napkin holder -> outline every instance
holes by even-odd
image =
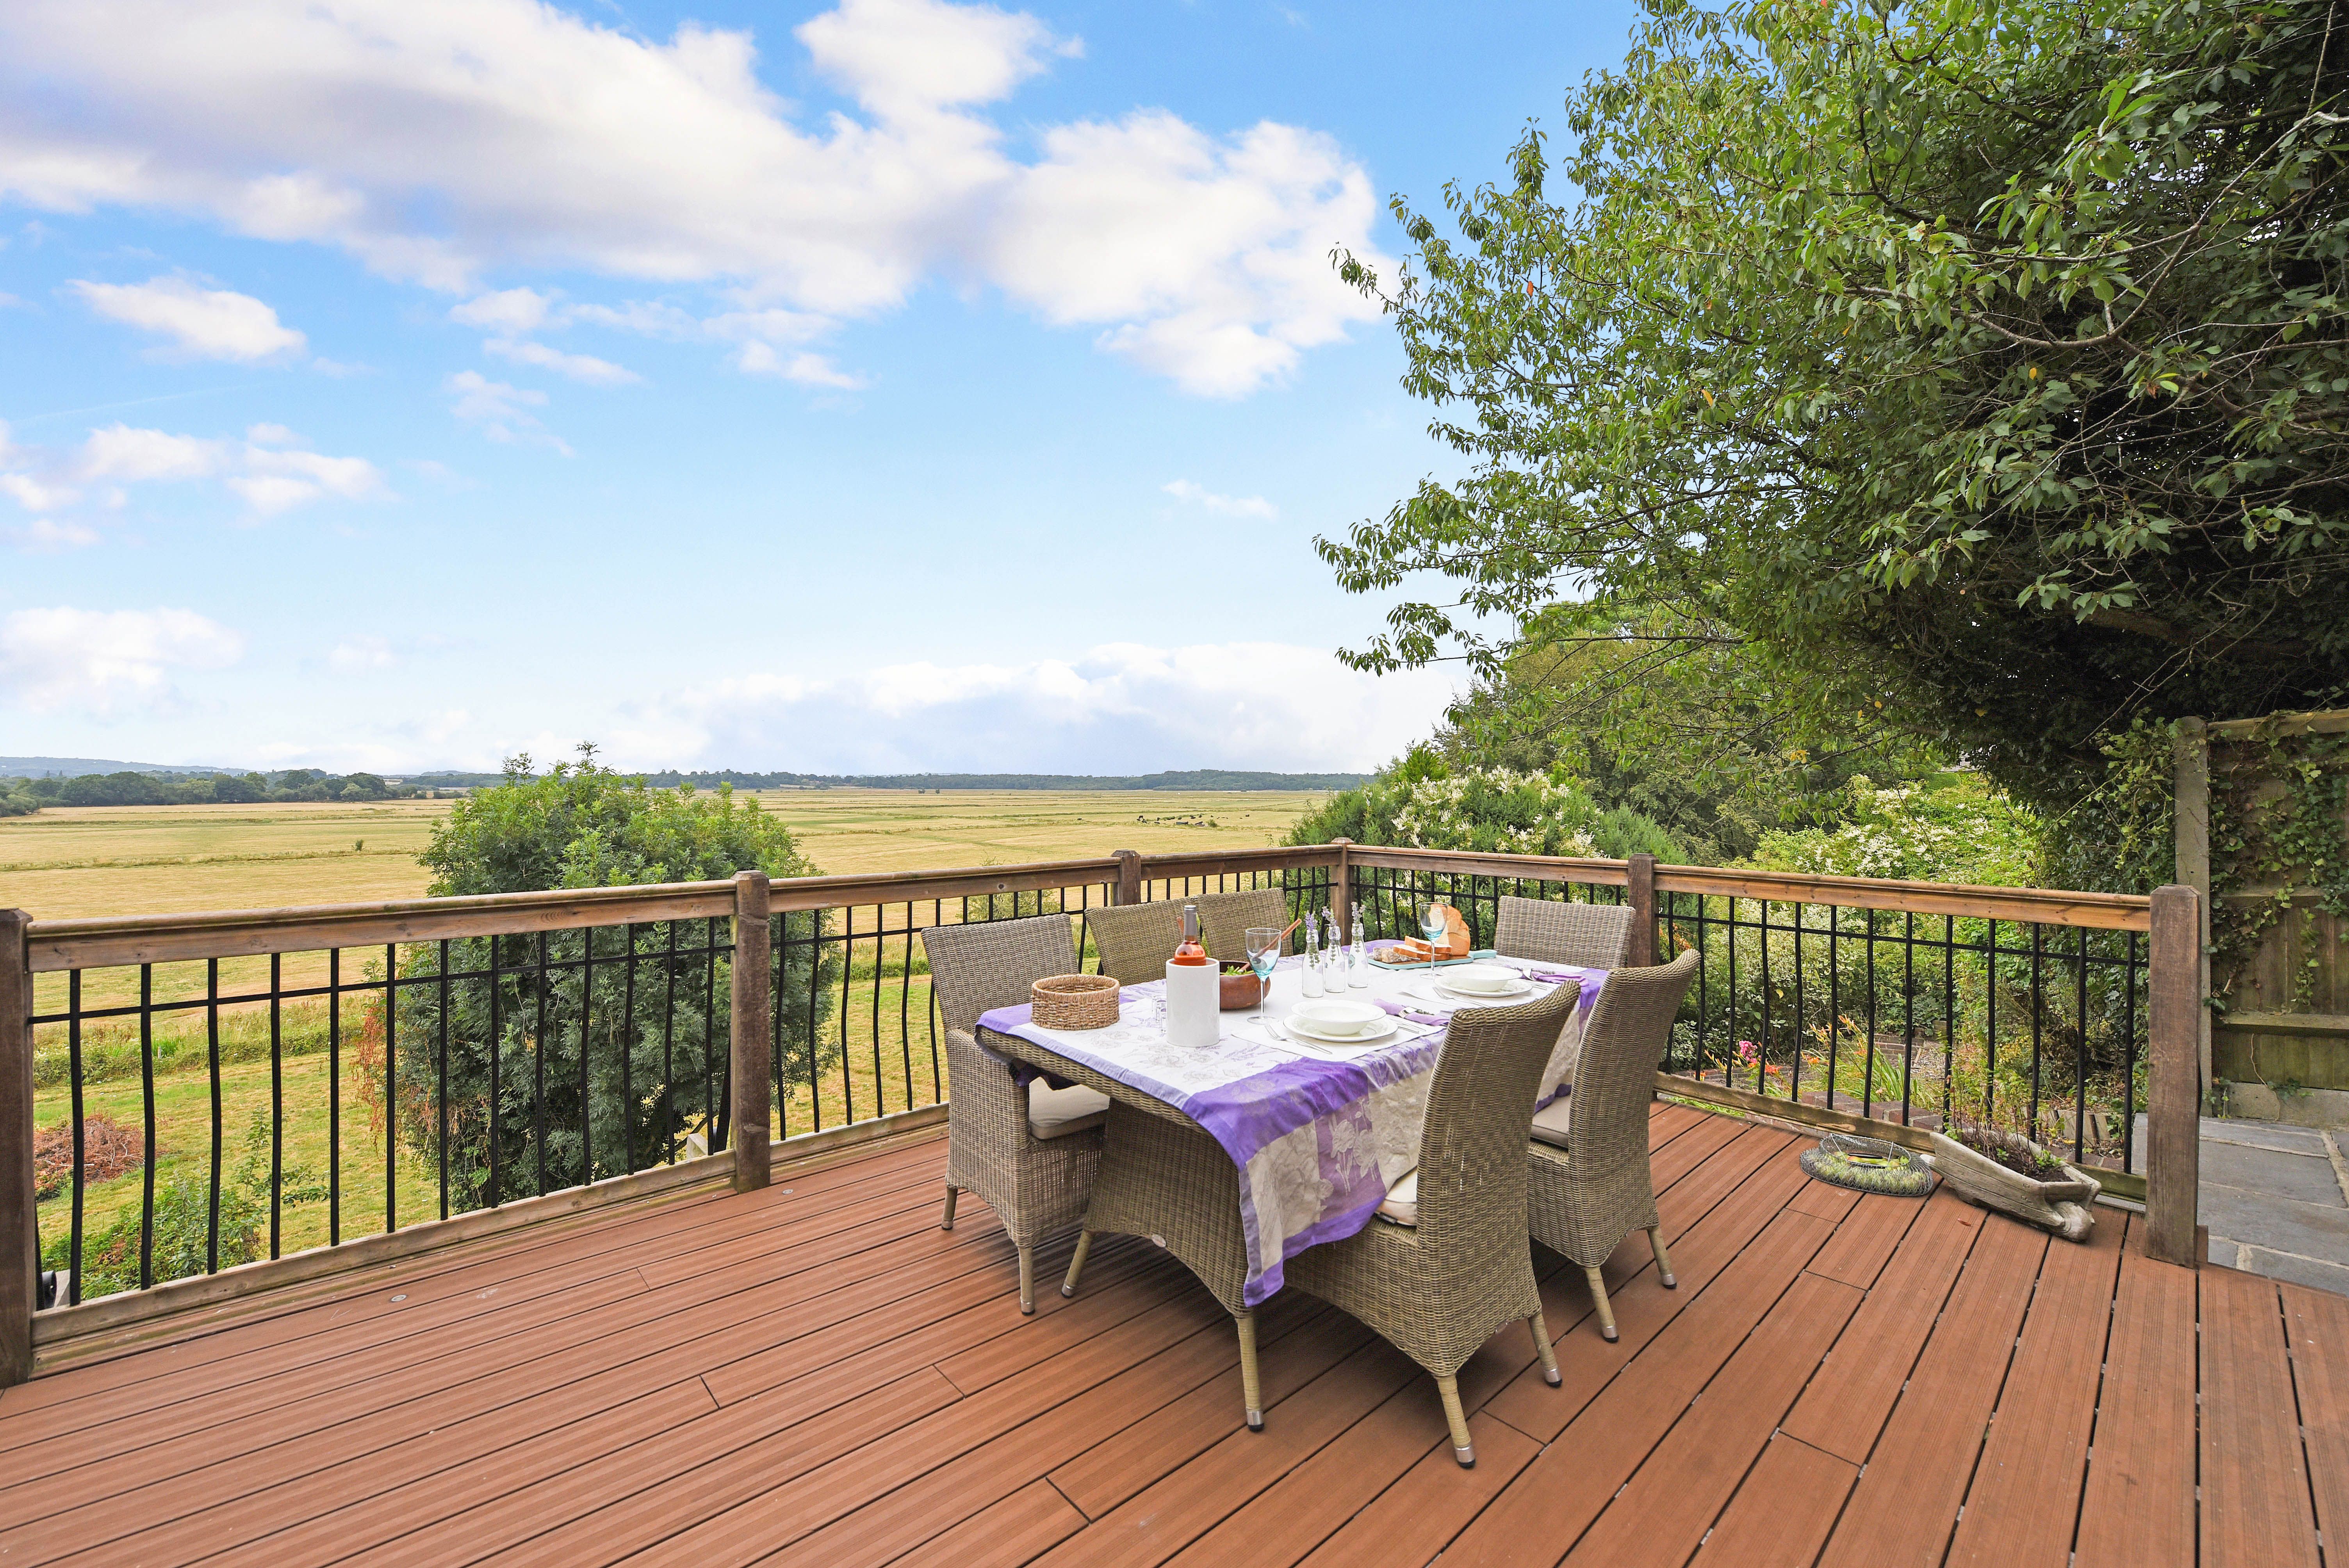
[[[1169,960],[1165,965],[1167,1039],[1172,1046],[1212,1047],[1220,1037],[1220,977],[1214,965],[1181,965]]]

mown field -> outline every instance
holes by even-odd
[[[64,809],[0,821],[0,903],[52,918],[369,902],[424,896],[429,875],[414,860],[449,802]],[[1262,845],[1279,839],[1319,794],[841,790],[762,793],[761,802],[792,825],[808,856],[827,874],[992,864],[1100,855],[1123,847],[1160,853]],[[784,1132],[886,1110],[933,1100],[926,979],[899,940],[857,945],[825,1033],[847,1047],[814,1095],[802,1086],[783,1109]],[[280,1012],[286,1166],[322,1178],[338,1152],[343,1172],[342,1233],[346,1239],[382,1228],[385,1150],[350,1045],[369,999],[355,995],[343,1001],[339,1140],[332,1140],[324,1001],[289,1002]],[[210,1178],[214,1109],[202,1007],[159,1016],[153,1035],[158,1191],[180,1177]],[[272,1104],[265,1006],[225,1006],[219,1108],[224,1169],[235,1169],[254,1112]],[[137,1026],[127,1018],[86,1026],[84,1110],[139,1128],[146,1118]],[[86,1191],[84,1233],[94,1237],[118,1212],[139,1203],[142,1179],[138,1170]],[[437,1182],[404,1148],[396,1161],[401,1223],[438,1215]],[[157,965],[150,981],[156,1000],[202,998],[212,979],[204,964]],[[287,1206],[281,1243],[288,1253],[328,1239],[324,1202]],[[84,1006],[134,1005],[140,975],[133,969],[85,975]],[[49,1070],[36,1095],[42,1126],[70,1125],[70,1089],[61,1070]],[[217,967],[223,997],[266,985],[267,960],[232,960]],[[323,954],[287,955],[281,966],[286,986],[324,984],[328,962]],[[43,1237],[59,1235],[69,1219],[63,1192],[39,1209]],[[43,976],[36,1004],[47,1012],[65,1003],[64,976]],[[347,984],[383,963],[378,951],[342,956]],[[54,1025],[40,1031],[40,1057],[62,1057],[65,1032]]]

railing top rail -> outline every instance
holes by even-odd
[[[545,931],[637,922],[726,916],[734,910],[733,883],[721,881],[246,911],[34,921],[26,930],[30,967],[41,972]],[[1657,891],[1740,896],[2133,931],[2149,929],[2148,901],[2140,896],[1660,865]],[[1629,863],[1604,859],[1508,855],[1370,846],[1313,845],[1216,851],[1142,858],[1144,880],[1321,863],[1342,856],[1357,866],[1626,886]],[[771,907],[779,912],[977,896],[1115,881],[1122,867],[1116,857],[1105,856],[1006,865],[784,879],[771,884]]]
[[[1814,903],[1889,911],[2017,921],[2023,923],[2140,932],[2150,930],[2149,899],[2142,895],[1940,883],[1883,879],[1659,865],[1655,878],[1657,892],[1741,896],[1791,903]]]
[[[1530,880],[1572,881],[1601,885],[1628,885],[1629,863],[1621,860],[1523,855],[1356,845],[1347,851],[1350,863],[1382,869],[1431,870],[1457,875],[1514,877]]]

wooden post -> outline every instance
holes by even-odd
[[[770,1058],[771,992],[770,882],[764,871],[745,870],[735,874],[734,951],[731,970],[730,1081],[734,1191],[741,1192],[767,1187],[770,1177],[771,1107]]]
[[[1143,899],[1142,854],[1131,850],[1113,851],[1113,857],[1119,863],[1118,876],[1112,902],[1119,906],[1141,903]]]
[[[2177,723],[2174,748],[2174,826],[2177,882],[2195,889],[2200,897],[2199,985],[2205,997],[2210,993],[2209,961],[2212,893],[2209,850],[2209,738],[2204,719],[2187,717]],[[2212,1055],[2212,1020],[2207,1006],[2199,1011],[2198,1051],[2200,1079],[2207,1092],[2214,1084]]]
[[[39,1274],[34,1163],[35,1130],[32,1030],[27,1021],[32,1010],[32,982],[25,938],[29,917],[23,910],[0,910],[0,1388],[24,1382],[32,1377],[32,1326]]]
[[[1338,924],[1340,941],[1350,941],[1351,918],[1350,866],[1350,850],[1352,841],[1345,837],[1330,841],[1338,852],[1337,860],[1331,870],[1330,880],[1331,910]]]
[[[1627,899],[1634,912],[1630,939],[1630,965],[1640,967],[1651,966],[1656,963],[1657,910],[1655,893],[1655,857],[1651,853],[1640,852],[1629,857]]]
[[[2151,894],[2148,1014],[2150,1082],[2147,1097],[2147,1256],[2195,1269],[2201,1261],[2198,1244],[2199,1125],[2203,1089],[2197,1054],[2199,1016],[2206,1010],[2201,981],[2200,898],[2194,888],[2172,883]]]

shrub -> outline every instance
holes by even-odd
[[[377,1121],[429,1161],[439,1161],[445,1104],[452,1201],[476,1203],[496,1158],[500,1198],[584,1183],[667,1159],[690,1130],[709,1130],[713,1149],[724,1139],[730,981],[727,959],[668,953],[705,945],[703,921],[451,941],[446,950],[451,976],[498,969],[497,976],[401,985],[396,1015],[370,1006],[354,1044]],[[460,802],[437,828],[420,861],[435,873],[434,896],[716,880],[752,868],[783,878],[813,872],[781,823],[722,786],[714,794],[652,789],[595,764],[592,747],[536,779],[526,756],[508,761],[504,783]],[[812,1078],[836,1059],[837,1041],[826,1038],[842,977],[840,948],[818,944],[821,914],[802,911],[771,922],[777,1009],[777,1053],[784,1083]],[[440,975],[438,944],[409,948],[399,964],[402,978],[421,983]],[[492,1035],[497,1082],[492,1151]],[[582,961],[595,959],[591,995]]]

